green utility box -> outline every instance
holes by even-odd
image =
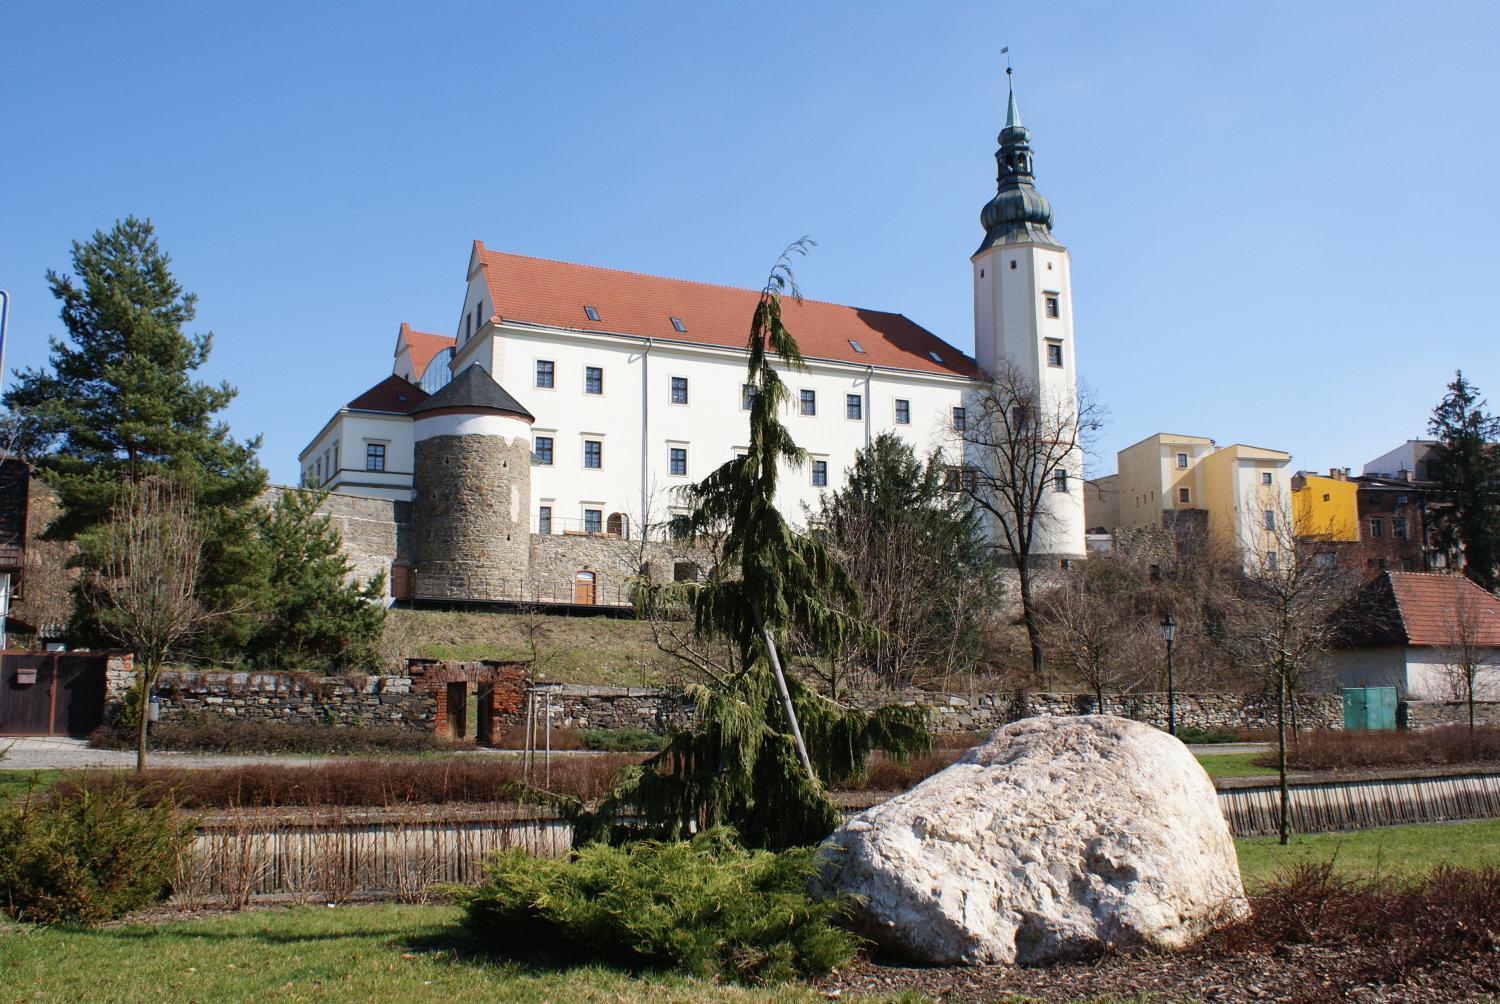
[[[1393,687],[1367,687],[1363,688],[1342,688],[1344,729],[1349,731],[1366,730],[1394,730],[1397,726],[1397,710],[1398,700],[1397,689]]]

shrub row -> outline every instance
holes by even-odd
[[[1290,738],[1288,749],[1289,766],[1301,770],[1343,770],[1388,767],[1436,766],[1500,760],[1500,727],[1479,728],[1472,733],[1464,726],[1450,726],[1421,732],[1395,731],[1344,731],[1322,730],[1306,731]],[[1273,750],[1255,760],[1259,765],[1276,766],[1276,754]]]
[[[57,783],[57,790],[68,793],[129,793],[148,805],[168,803],[191,809],[334,806],[357,807],[390,807],[413,804],[474,803],[536,800],[547,776],[539,763],[527,774],[520,758],[494,759],[454,758],[416,761],[350,761],[302,766],[255,764],[219,769],[149,769],[145,773],[96,771],[69,775]],[[641,758],[628,755],[553,758],[547,791],[587,801],[601,797],[612,785],[620,767]]]
[[[421,729],[385,725],[350,727],[196,717],[152,725],[149,745],[155,750],[246,755],[265,754],[337,755],[385,753],[418,753],[448,751],[462,747]],[[90,737],[91,745],[108,749],[135,749],[136,733],[117,723],[100,727]]]

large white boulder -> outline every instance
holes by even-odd
[[[850,818],[832,835],[828,861],[819,882],[827,891],[855,894],[855,920],[862,931],[887,950],[913,960],[934,963],[1032,963],[1090,954],[1107,946],[1150,945],[1176,949],[1220,923],[1245,915],[1246,905],[1234,846],[1211,781],[1185,745],[1163,731],[1115,716],[1037,717],[1005,726],[948,768],[894,798]]]

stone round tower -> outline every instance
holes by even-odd
[[[530,468],[532,415],[477,365],[471,365],[411,412],[414,423],[414,499],[412,527],[413,591],[415,598],[485,601],[523,599],[529,576],[530,534]]]

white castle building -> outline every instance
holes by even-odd
[[[502,533],[512,545],[554,546],[544,538],[595,535],[617,539],[664,536],[678,507],[673,489],[700,479],[747,447],[746,339],[758,292],[497,252],[475,240],[468,259],[464,298],[453,337],[399,327],[391,374],[338,410],[299,455],[303,483],[397,505],[410,502],[413,551],[446,535],[422,524],[472,520],[478,506],[507,510],[486,532]],[[1032,186],[1032,152],[1012,94],[998,152],[998,192],[981,212],[984,240],[972,257],[976,353],[969,356],[901,314],[809,300],[784,302],[784,319],[806,358],[807,372],[782,372],[793,396],[785,422],[810,462],[782,478],[778,505],[794,522],[827,491],[839,488],[857,451],[885,431],[897,434],[922,454],[941,448],[955,468],[965,463],[958,436],[986,372],[1007,358],[1032,380],[1045,401],[1077,399],[1069,253],[1051,234],[1051,206]],[[1081,457],[1048,493],[1053,517],[1035,550],[1049,561],[1085,554]],[[393,556],[397,594],[414,581],[415,596],[473,598],[518,587],[524,572],[469,580],[424,586],[423,554]],[[489,456],[501,468],[463,471],[460,485],[449,482],[455,467],[477,463],[473,449],[433,454],[447,440],[486,436],[506,441],[507,449]],[[509,546],[490,556],[428,553],[427,563],[514,561],[519,551]],[[446,542],[447,549],[479,547],[473,526]]]

